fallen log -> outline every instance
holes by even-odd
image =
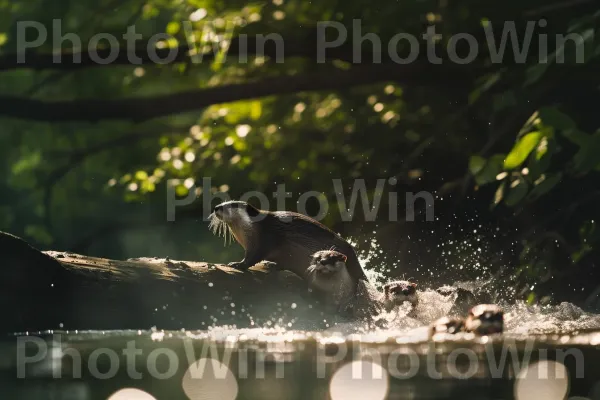
[[[315,323],[313,329],[318,328],[317,321],[323,324],[323,313],[308,299],[306,283],[294,274],[260,264],[246,271],[241,271],[217,264],[150,258],[131,259],[124,261],[112,260],[56,251],[39,251],[20,238],[0,231],[0,247],[2,263],[0,270],[0,305],[5,311],[0,321],[0,332],[13,332],[52,330],[86,330],[147,329],[154,327],[161,329],[206,329],[213,325],[234,325],[238,328],[260,325],[288,327],[301,321]],[[291,310],[289,318],[285,318],[287,309]],[[271,320],[275,311],[278,319]]]

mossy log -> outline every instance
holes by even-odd
[[[60,329],[65,330],[112,329],[147,329],[154,327],[161,329],[205,329],[212,324],[221,325],[251,326],[255,323],[264,323],[275,311],[284,316],[287,308],[293,308],[295,316],[304,309],[308,321],[322,320],[321,313],[310,304],[305,281],[288,272],[276,270],[268,265],[257,265],[247,271],[239,271],[226,266],[203,262],[177,261],[166,259],[143,258],[120,261],[55,251],[39,251],[20,238],[0,231],[0,247],[2,263],[0,270],[1,297],[0,304],[4,312],[0,322],[1,332],[16,332]]]

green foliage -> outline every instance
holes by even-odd
[[[579,173],[588,173],[593,169],[597,169],[600,165],[600,130],[593,135],[582,140],[579,151],[574,158],[574,168]]]

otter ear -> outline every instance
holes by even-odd
[[[342,254],[343,261],[346,262],[347,260],[347,256],[343,255]]]
[[[417,284],[412,282],[411,281],[411,286],[414,288],[418,287],[417,286]]]

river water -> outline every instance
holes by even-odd
[[[330,321],[330,327],[316,331],[299,330],[271,325],[243,328],[216,325],[202,331],[164,331],[157,329],[143,331],[54,331],[17,334],[2,341],[0,348],[0,386],[2,399],[106,399],[115,400],[190,399],[194,400],[231,399],[507,399],[600,399],[600,316],[588,313],[569,303],[542,307],[527,306],[523,303],[505,304],[505,334],[484,337],[462,334],[428,339],[425,324],[445,313],[451,304],[434,291],[423,291],[419,311],[414,319],[407,318],[401,310],[380,316],[380,327],[368,327],[355,323]]]

